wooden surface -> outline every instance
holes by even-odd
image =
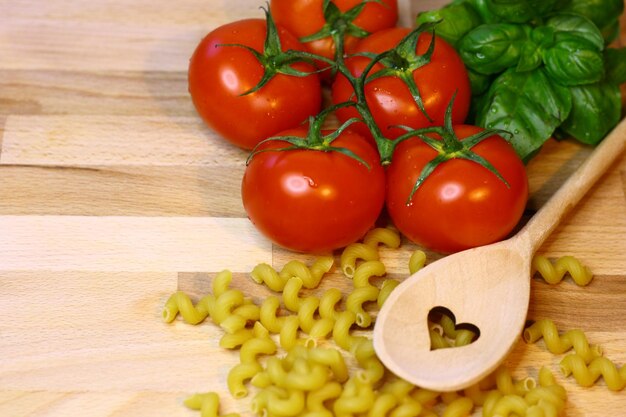
[[[238,361],[237,353],[221,351],[216,345],[222,331],[210,323],[194,327],[178,322],[168,326],[161,321],[161,309],[168,296],[179,287],[197,296],[206,291],[213,273],[227,267],[235,273],[236,285],[260,297],[267,293],[250,282],[247,274],[255,263],[266,261],[279,268],[289,259],[312,259],[273,247],[252,228],[245,216],[238,193],[246,154],[222,142],[198,120],[187,93],[186,70],[189,56],[202,36],[215,26],[242,17],[261,17],[260,3],[248,0],[108,0],[0,1],[0,317],[0,417],[75,416],[92,417],[197,416],[182,406],[182,399],[192,392],[214,390],[224,393],[225,411],[247,411],[248,402],[229,399],[225,389],[225,374]],[[581,289],[568,280],[554,287],[533,279],[529,318],[553,318],[561,329],[581,328],[618,365],[626,362],[626,161],[623,156],[546,241],[539,252],[552,258],[567,254],[578,256],[596,275],[591,285]],[[531,375],[542,365],[549,365],[569,391],[567,416],[623,416],[626,405],[626,392],[610,393],[602,381],[587,390],[558,375],[558,357],[547,352],[542,343],[527,346],[521,341],[506,362],[518,376]],[[544,203],[590,151],[570,142],[550,142],[529,167],[532,194],[529,215]],[[406,243],[400,250],[383,252],[383,259],[393,277],[404,277],[408,256],[415,247]],[[322,285],[348,287],[337,274]]]

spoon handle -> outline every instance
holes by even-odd
[[[536,251],[555,228],[559,222],[570,209],[575,206],[596,181],[602,176],[626,148],[626,117],[602,141],[585,161],[568,179],[560,188],[528,222],[516,237],[523,241],[525,247],[532,254]]]

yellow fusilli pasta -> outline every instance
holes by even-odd
[[[354,243],[347,246],[341,253],[340,262],[341,269],[345,276],[351,278],[353,277],[356,269],[357,260],[370,261],[379,260],[379,253],[377,247],[360,243]]]
[[[401,244],[401,239],[400,235],[397,230],[388,227],[386,228],[379,227],[371,230],[365,235],[362,241],[366,245],[376,247],[381,244],[389,248],[398,248]]]
[[[593,359],[602,355],[601,347],[594,345],[590,345],[584,333],[580,330],[569,330],[560,335],[558,330],[553,321],[546,319],[542,319],[536,321],[524,330],[523,335],[524,340],[528,343],[533,343],[542,338],[548,350],[552,353],[557,354],[561,354],[573,348],[575,352],[579,355],[588,363]]]
[[[547,258],[541,255],[536,255],[532,261],[533,276],[537,272],[544,280],[550,284],[556,284],[562,281],[567,273],[571,276],[573,281],[580,286],[585,286],[589,284],[593,278],[592,272],[576,258],[572,256],[564,256],[559,258],[553,263]]]
[[[626,385],[626,365],[619,368],[610,360],[605,357],[600,357],[594,358],[588,365],[580,355],[576,354],[569,354],[564,357],[560,363],[561,370],[565,376],[573,375],[578,384],[584,387],[588,387],[594,385],[599,378],[603,378],[608,388],[613,391],[622,391]]]
[[[201,413],[201,417],[240,417],[240,415],[236,413],[232,413],[224,415],[219,414],[219,396],[213,392],[208,392],[210,393],[195,394],[188,398],[184,402],[185,406],[193,410],[199,410]]]
[[[414,250],[409,260],[409,274],[413,274],[423,268],[425,264],[426,260],[426,253],[421,250]]]

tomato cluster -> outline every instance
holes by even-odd
[[[452,252],[497,241],[509,234],[521,218],[529,193],[524,164],[502,134],[463,124],[469,110],[471,91],[464,63],[453,48],[434,33],[435,24],[425,24],[413,30],[396,27],[397,7],[396,0],[271,0],[265,19],[245,19],[216,28],[200,42],[189,63],[189,89],[195,108],[206,123],[233,144],[251,151],[242,183],[243,205],[251,221],[265,235],[279,245],[294,251],[321,253],[339,249],[361,238],[378,220],[385,205],[391,221],[408,239],[436,251]],[[341,126],[328,130],[327,115],[334,114]],[[331,91],[331,105],[324,108],[324,89]]]

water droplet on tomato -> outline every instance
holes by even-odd
[[[310,187],[315,188],[319,187],[318,186],[318,185],[312,178],[308,177],[304,177],[307,181]]]

